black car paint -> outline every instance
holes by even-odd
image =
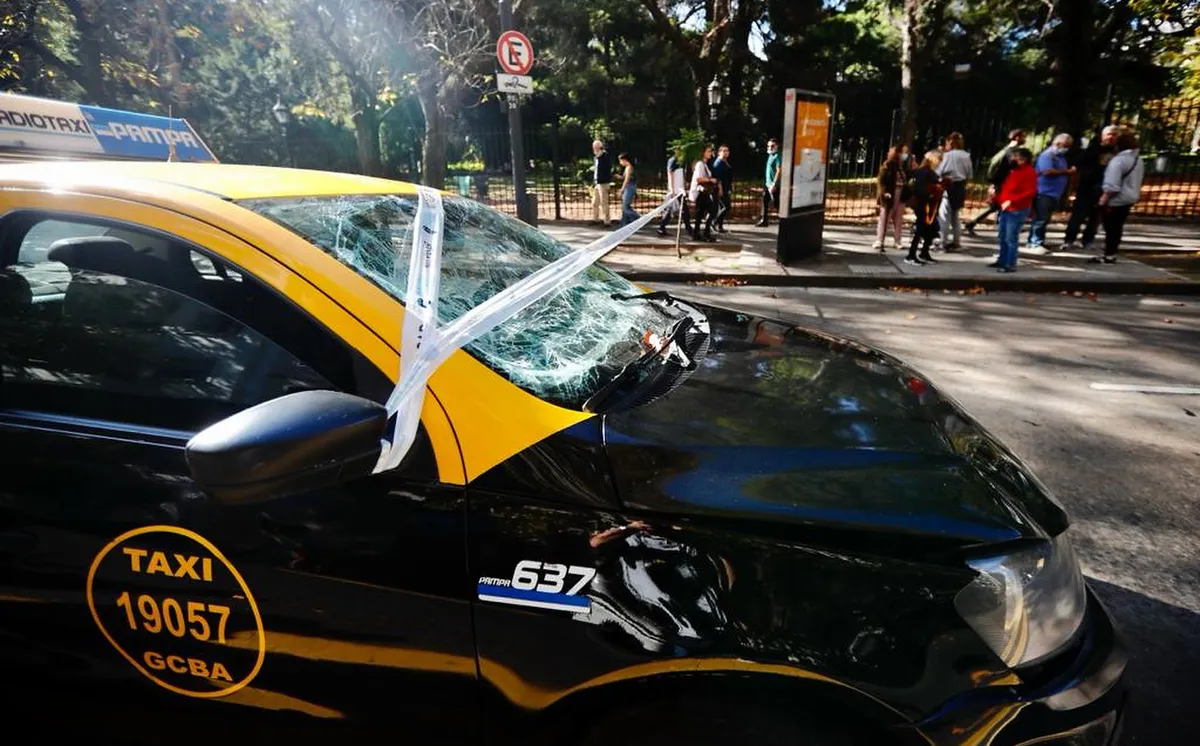
[[[751,671],[764,689],[791,677],[797,690],[863,713],[867,723],[888,729],[919,721],[961,694],[990,690],[1012,699],[1013,676],[955,612],[952,598],[973,576],[962,558],[1056,535],[1067,527],[1066,515],[1010,453],[917,373],[879,351],[736,312],[706,307],[714,337],[701,369],[669,396],[645,406],[605,416],[601,430],[587,422],[540,443],[537,455],[519,454],[471,485],[471,575],[504,576],[523,558],[595,566],[599,573],[589,589],[593,613],[576,617],[480,603],[475,616],[481,675],[510,702],[534,710],[586,695],[597,684],[646,675],[639,697],[697,665],[740,677]],[[558,465],[602,445],[613,470],[569,488],[578,501],[602,508],[585,512],[556,500],[544,488],[555,481],[543,465]],[[616,502],[606,509],[601,501],[615,490]],[[958,722],[947,733],[964,733]]]
[[[953,611],[953,595],[971,578],[960,557],[1062,531],[1066,518],[1008,454],[921,378],[881,353],[741,314],[706,307],[714,337],[703,368],[670,396],[641,408],[584,422],[510,459],[464,489],[384,477],[256,506],[218,506],[186,481],[178,445],[98,436],[75,425],[49,428],[7,419],[0,428],[5,453],[21,476],[5,479],[0,506],[3,657],[27,675],[32,706],[53,707],[70,693],[97,704],[95,717],[125,728],[130,711],[147,720],[202,716],[190,734],[198,742],[228,727],[277,728],[300,741],[353,727],[370,743],[402,731],[409,741],[454,739],[472,734],[477,703],[498,723],[523,723],[530,713],[583,712],[572,728],[586,728],[605,690],[667,691],[700,671],[715,685],[752,693],[779,687],[860,715],[854,726],[891,728],[898,734],[963,694],[985,690],[1013,698],[1016,680]],[[253,688],[291,698],[290,707],[343,715],[344,719],[319,719],[274,705],[191,700],[159,689],[131,668],[98,634],[81,595],[80,577],[103,544],[128,528],[150,524],[186,525],[217,544],[242,571],[262,606],[270,652]],[[588,616],[478,602],[473,595],[479,576],[508,577],[523,558],[596,567]],[[965,705],[940,721],[959,739],[975,714]]]

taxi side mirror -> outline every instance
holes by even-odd
[[[342,483],[371,474],[381,451],[381,442],[388,416],[385,408],[375,402],[335,391],[311,390],[290,394],[259,404],[216,423],[193,436],[186,445],[185,456],[192,477],[196,484],[214,499],[226,503],[255,502]]]

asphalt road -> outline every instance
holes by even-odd
[[[1028,463],[1071,512],[1073,541],[1089,581],[1113,614],[1131,655],[1126,677],[1134,697],[1125,732],[1128,744],[1175,744],[1195,741],[1194,701],[1200,693],[1200,395],[1130,393],[1095,390],[1092,383],[1200,385],[1200,300],[1139,296],[985,295],[749,287],[703,287],[656,284],[656,288],[850,335],[902,357],[956,399]]]

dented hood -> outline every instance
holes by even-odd
[[[921,535],[974,544],[1056,534],[1066,526],[1066,515],[1022,464],[955,404],[938,393],[928,381],[894,358],[864,345],[747,314],[701,305],[712,326],[711,348],[694,375],[666,397],[632,410],[605,416],[605,443],[621,501],[629,507],[649,511]]]

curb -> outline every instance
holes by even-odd
[[[1080,280],[1036,280],[995,276],[941,277],[908,277],[882,278],[875,276],[852,276],[733,274],[724,275],[716,273],[646,271],[633,271],[620,272],[627,280],[643,282],[668,282],[698,284],[707,283],[783,287],[805,287],[855,289],[883,289],[962,290],[981,289],[988,292],[1011,292],[1044,293],[1077,292],[1131,295],[1200,295],[1200,282],[1182,281],[1102,281]]]

